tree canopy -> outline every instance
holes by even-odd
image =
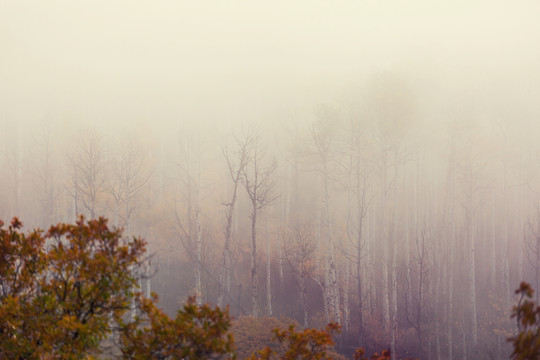
[[[145,250],[145,242],[139,238],[127,239],[123,238],[120,230],[109,228],[105,218],[87,221],[81,216],[75,224],[62,224],[51,226],[47,232],[36,230],[25,235],[21,230],[22,224],[16,217],[6,229],[3,223],[0,229],[0,303],[0,357],[14,359],[20,358],[35,359],[46,357],[59,358],[81,358],[97,348],[98,344],[110,333],[112,324],[124,315],[129,306],[135,284],[131,269],[139,265]]]
[[[198,305],[193,297],[188,300],[173,319],[157,307],[157,295],[145,299],[138,291],[136,270],[143,265],[146,241],[136,237],[129,239],[122,236],[122,230],[109,228],[107,218],[88,220],[81,216],[74,224],[60,224],[50,227],[47,231],[37,230],[26,233],[22,232],[22,223],[15,217],[8,226],[0,222],[0,358],[13,359],[88,359],[114,356],[124,359],[237,359],[237,354],[233,336],[230,331],[231,321],[228,310],[206,304]],[[339,332],[339,324],[330,324],[325,328],[296,330],[293,324],[286,330],[274,329],[274,339],[282,346],[279,352],[267,347],[251,355],[251,359],[332,359],[340,357],[333,350],[332,332]],[[117,344],[118,348],[107,354],[100,354],[102,342],[107,338]],[[133,317],[128,315],[133,303],[137,306],[137,315]],[[388,352],[381,356],[375,355],[372,359],[388,359]],[[355,358],[365,359],[363,351],[358,351]]]

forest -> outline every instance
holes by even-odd
[[[366,115],[329,106],[318,108],[305,128],[279,129],[270,141],[260,128],[246,127],[209,141],[205,129],[190,128],[159,138],[132,136],[116,140],[94,128],[69,136],[52,127],[31,135],[15,124],[3,152],[2,218],[20,213],[30,227],[46,228],[49,224],[72,221],[79,213],[91,219],[104,215],[127,234],[145,237],[151,255],[139,284],[147,295],[156,291],[166,312],[174,313],[191,295],[201,304],[229,305],[231,314],[240,321],[244,316],[290,318],[305,327],[321,327],[332,321],[343,326],[337,349],[347,355],[360,346],[372,351],[388,348],[400,357],[439,358],[507,358],[511,349],[506,340],[516,329],[509,315],[516,299],[512,292],[523,278],[537,287],[540,280],[539,203],[535,164],[539,151],[525,133],[502,121],[483,133],[468,122],[449,122],[438,152],[415,133],[413,101],[395,78],[383,76],[373,87],[370,121]]]
[[[154,291],[165,314],[172,316],[192,298],[196,306],[228,307],[239,358],[246,358],[272,340],[272,328],[322,329],[331,322],[342,328],[334,337],[336,352],[350,359],[359,347],[371,354],[388,348],[394,359],[509,359],[517,329],[511,310],[520,297],[514,292],[523,280],[540,290],[540,86],[539,49],[538,5],[528,1],[510,8],[499,2],[441,3],[439,8],[424,0],[371,3],[346,1],[334,6],[317,0],[290,5],[249,3],[195,4],[188,1],[129,4],[125,2],[80,4],[56,0],[46,4],[34,1],[0,2],[0,217],[6,225],[16,216],[28,230],[76,222],[82,214],[89,222],[104,217],[127,238],[140,237],[146,241],[146,254],[137,274],[137,286],[148,299]]]

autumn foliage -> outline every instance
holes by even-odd
[[[22,232],[22,224],[16,217],[7,227],[0,221],[0,359],[89,359],[114,355],[124,359],[235,359],[237,355],[233,336],[230,331],[231,319],[227,310],[197,304],[191,297],[173,319],[156,306],[157,298],[147,299],[137,292],[137,279],[133,271],[142,265],[146,242],[138,238],[124,239],[120,230],[108,228],[107,219],[87,220],[80,216],[75,224],[59,224],[46,231],[36,230],[27,234]],[[293,324],[287,330],[273,329],[274,339],[280,346],[278,351],[268,346],[252,355],[250,359],[334,359],[342,357],[334,352],[332,334],[341,330],[337,324],[329,324],[324,330],[310,329],[297,330]],[[118,348],[110,354],[98,354],[105,339],[116,343]],[[387,360],[390,354],[384,353],[371,359]],[[360,350],[354,358],[364,360],[364,353]],[[137,307],[137,316],[130,316],[133,305]]]
[[[290,325],[287,330],[275,329],[273,331],[278,342],[286,345],[284,354],[279,356],[277,352],[269,347],[267,347],[251,357],[251,360],[259,360],[276,359],[290,360],[303,359],[307,360],[314,359],[334,359],[328,351],[333,347],[334,343],[332,336],[332,332],[339,332],[340,326],[332,323],[327,325],[324,330],[312,329],[305,329],[301,331],[297,331],[294,325]]]
[[[143,316],[137,317],[135,321],[124,324],[121,336],[121,349],[124,359],[232,359],[236,358],[234,351],[234,342],[233,337],[228,331],[231,320],[227,311],[222,311],[218,308],[213,309],[207,304],[198,306],[192,297],[178,312],[176,318],[172,319],[155,305],[156,297],[152,300],[143,298],[140,299],[140,310]]]
[[[138,264],[145,250],[145,243],[140,239],[123,239],[119,230],[109,230],[106,219],[85,221],[81,216],[74,225],[62,224],[51,227],[46,233],[37,230],[25,235],[21,230],[22,224],[16,217],[6,229],[2,223],[0,230],[0,309],[0,358],[13,359],[21,358],[34,359],[51,357],[56,358],[80,358],[97,348],[99,344],[110,332],[113,321],[122,317],[129,306],[135,281],[131,274],[131,269]]]
[[[510,338],[509,340],[513,345],[514,349],[512,355],[512,359],[519,360],[523,360],[536,359],[540,358],[540,306],[533,301],[532,298],[534,291],[528,283],[522,282],[516,292],[520,297],[517,306],[514,307],[512,317],[516,318],[518,329],[519,330],[516,336]]]
[[[283,354],[285,350],[285,346],[277,341],[274,330],[278,328],[287,328],[292,324],[297,325],[297,321],[283,317],[279,318],[266,316],[257,318],[250,316],[238,316],[233,321],[230,330],[234,337],[236,345],[236,353],[239,358],[247,358],[258,351],[268,346],[279,354]]]

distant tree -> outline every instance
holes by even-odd
[[[78,142],[78,149],[69,155],[68,157],[72,172],[70,182],[68,187],[74,202],[74,211],[76,216],[82,214],[91,219],[96,218],[97,208],[98,202],[100,195],[106,191],[106,174],[105,151],[102,138],[96,131],[91,131],[79,137]]]
[[[534,271],[534,279],[536,288],[539,289],[540,287],[540,208],[537,208],[536,221],[535,225],[532,224],[532,221],[529,221],[529,227],[531,235],[527,238],[526,243],[526,250],[527,258],[530,264]],[[536,296],[536,302],[539,303],[539,294],[537,291]]]
[[[2,140],[3,146],[2,153],[5,162],[3,172],[3,177],[5,177],[7,181],[7,187],[9,188],[8,205],[11,214],[20,214],[22,210],[24,170],[23,162],[25,155],[25,139],[22,126],[17,122],[13,129],[4,132],[5,136]]]
[[[131,233],[132,217],[140,202],[140,196],[150,180],[151,172],[144,152],[140,144],[133,141],[121,145],[116,153],[114,160],[110,163],[111,167],[111,178],[107,186],[107,190],[113,198],[115,206],[114,213],[114,225],[124,227],[128,237]]]
[[[320,221],[324,229],[324,237],[326,249],[324,257],[324,281],[320,282],[323,289],[323,296],[327,321],[334,320],[339,324],[341,324],[340,301],[336,257],[335,249],[336,243],[334,232],[330,202],[331,198],[330,196],[331,176],[335,170],[335,153],[334,144],[337,129],[335,123],[339,121],[339,116],[331,109],[323,108],[318,111],[318,120],[313,124],[311,132],[316,168],[322,182],[321,211],[322,217]]]
[[[58,208],[59,189],[58,182],[58,168],[55,168],[55,153],[54,142],[51,136],[51,131],[50,127],[45,127],[41,133],[42,135],[34,139],[34,145],[35,153],[31,154],[34,162],[29,170],[35,179],[35,185],[38,192],[37,197],[37,210],[39,226],[47,226],[52,223]]]
[[[246,135],[240,138],[235,138],[236,148],[234,155],[230,153],[229,147],[225,147],[223,151],[227,164],[228,171],[232,182],[233,188],[230,201],[223,204],[226,206],[226,216],[225,239],[221,262],[221,269],[220,278],[218,286],[218,298],[217,302],[218,306],[222,306],[224,295],[230,293],[231,275],[231,265],[230,250],[233,234],[233,219],[235,212],[236,205],[238,197],[238,187],[241,183],[243,173],[247,165],[250,160],[248,150],[251,146],[250,142],[254,139]]]
[[[272,177],[276,167],[276,162],[272,161],[269,165],[264,165],[265,153],[260,147],[260,142],[254,133],[246,135],[252,137],[248,151],[249,161],[243,171],[242,182],[250,200],[252,209],[250,217],[251,221],[251,294],[252,316],[259,317],[258,292],[257,255],[257,220],[259,212],[273,201],[275,197],[272,193],[274,183]]]
[[[296,276],[298,287],[300,291],[301,301],[303,313],[303,327],[308,328],[307,284],[307,281],[313,277],[315,271],[316,259],[316,255],[315,240],[311,230],[311,224],[297,224],[292,230],[284,234],[285,239],[283,242],[285,256],[289,265]]]
[[[204,299],[202,278],[203,272],[203,231],[201,221],[200,195],[201,189],[202,153],[199,139],[195,140],[189,133],[179,143],[179,159],[177,163],[178,167],[179,183],[179,192],[181,196],[181,201],[174,200],[174,218],[173,227],[179,238],[184,249],[193,263],[195,275],[195,290],[196,300],[200,305]],[[180,202],[180,208],[177,206]]]
[[[131,141],[120,145],[114,161],[109,162],[111,167],[110,178],[106,185],[106,191],[113,197],[115,206],[114,213],[114,227],[122,226],[125,230],[126,236],[131,236],[132,231],[133,215],[140,204],[140,197],[150,178],[151,173],[144,153],[141,148],[141,144]],[[147,287],[147,296],[150,297],[150,283],[148,278],[146,283]],[[132,317],[134,317],[136,312],[135,303],[136,302],[132,301]],[[141,274],[133,274],[139,277],[139,285],[141,285]],[[149,268],[149,260],[146,265],[147,272]]]
[[[411,297],[412,303],[406,303],[406,313],[408,322],[415,330],[421,355],[423,355],[423,347],[425,343],[425,316],[427,304],[426,294],[429,283],[428,276],[432,266],[430,262],[430,249],[426,242],[428,236],[424,229],[415,242],[415,252],[413,256],[414,262],[413,271],[416,275],[415,289],[411,289]]]

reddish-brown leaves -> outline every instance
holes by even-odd
[[[199,306],[195,303],[195,299],[191,298],[177,314],[176,318],[172,319],[155,306],[156,299],[155,294],[153,300],[140,298],[140,308],[143,317],[136,318],[135,322],[123,324],[123,329],[121,337],[123,359],[232,359],[236,358],[234,351],[234,343],[232,335],[228,333],[230,318],[227,311],[222,311],[218,308],[212,308],[206,304]]]
[[[145,243],[140,239],[123,239],[119,230],[108,229],[107,220],[103,218],[87,221],[81,216],[75,224],[59,224],[50,228],[46,234],[38,230],[25,235],[21,230],[23,224],[15,217],[8,229],[0,226],[0,333],[0,358],[80,358],[87,355],[89,351],[97,348],[99,341],[109,334],[112,319],[119,319],[128,308],[135,280],[131,274],[131,269],[139,264],[145,249]]]

